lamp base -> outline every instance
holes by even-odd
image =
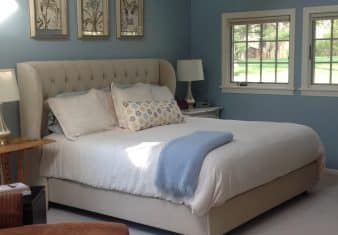
[[[194,108],[195,100],[192,94],[191,83],[192,82],[188,82],[187,88],[187,92],[185,100],[188,105],[188,109],[192,109]]]
[[[11,133],[9,129],[8,129],[2,114],[2,105],[0,102],[0,146],[3,146],[8,144],[8,140]]]
[[[5,136],[0,136],[0,147],[3,146],[4,146],[8,145],[9,141],[9,135]]]

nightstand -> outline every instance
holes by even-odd
[[[48,144],[55,142],[54,140],[42,139],[36,139],[18,138],[16,139],[10,140],[8,144],[4,146],[0,146],[0,161],[3,174],[2,184],[8,184],[13,183],[10,172],[9,161],[10,156],[11,154],[16,152],[18,153],[17,162],[17,181],[20,182],[24,182],[24,171],[23,162],[26,149],[27,150],[43,146],[43,145]]]
[[[182,114],[185,115],[195,117],[202,117],[219,119],[220,117],[220,113],[223,109],[223,107],[207,107],[203,108],[197,108],[182,110]]]

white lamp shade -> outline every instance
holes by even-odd
[[[189,82],[190,81],[199,81],[204,80],[204,78],[203,65],[202,60],[179,60],[177,64],[177,71],[178,81],[185,81]]]
[[[4,103],[17,101],[20,100],[19,91],[14,70],[10,69],[6,69],[4,70],[0,70],[0,103]]]

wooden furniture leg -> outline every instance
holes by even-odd
[[[9,162],[9,156],[6,154],[2,154],[1,156],[0,154],[0,158],[3,174],[3,178],[4,176],[3,183],[5,184],[7,184],[11,183],[10,169]]]

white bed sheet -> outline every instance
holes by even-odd
[[[204,118],[193,118],[187,117],[185,123],[158,127],[134,133],[117,128],[114,130],[80,137],[77,141],[69,141],[65,137],[53,134],[47,137],[54,139],[56,143],[44,146],[41,167],[41,176],[69,180],[99,188],[164,199],[190,206],[194,214],[203,215],[211,208],[218,205],[239,194],[264,184],[304,166],[314,161],[324,154],[321,142],[318,136],[311,128],[300,125],[287,123],[255,122],[210,119]],[[154,184],[157,163],[160,151],[167,142],[175,138],[191,133],[197,130],[219,130],[229,131],[234,134],[234,141],[209,153],[204,162],[200,173],[198,186],[193,198],[174,199],[160,193]]]

